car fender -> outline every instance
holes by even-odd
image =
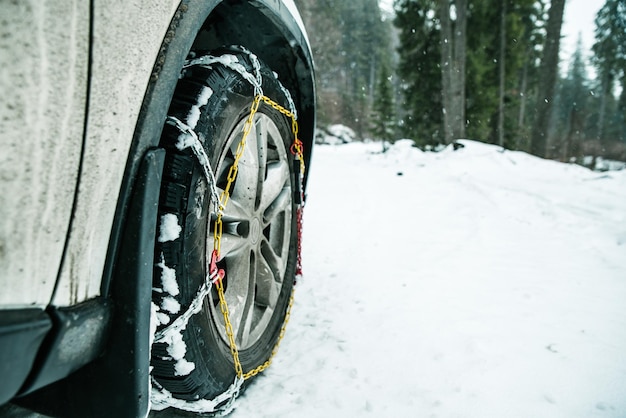
[[[179,3],[163,2],[147,11],[141,1],[122,2],[119,7],[111,7],[110,2],[94,1],[93,51],[87,132],[80,181],[64,265],[61,269],[59,282],[52,303],[57,306],[67,306],[106,293],[111,279],[112,268],[132,184],[141,156],[147,149],[157,146],[169,102],[187,52],[195,41],[208,48],[229,44],[244,44],[277,71],[286,87],[297,94],[294,99],[300,111],[301,136],[309,149],[313,138],[315,96],[311,52],[301,20],[292,2],[286,3],[276,0],[244,2],[192,1]],[[205,21],[213,38],[196,40],[196,36]],[[133,27],[132,36],[121,36],[117,26]],[[169,22],[157,19],[163,15],[173,16]]]

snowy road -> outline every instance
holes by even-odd
[[[522,153],[501,152],[495,147],[468,141],[464,150],[424,154],[401,143],[384,156],[372,154],[380,145],[319,146],[315,151],[305,221],[305,278],[298,284],[296,305],[284,343],[274,365],[245,393],[232,417],[569,417],[626,417],[626,172],[594,173],[580,167],[541,160]]]

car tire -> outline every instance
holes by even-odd
[[[210,53],[211,63],[207,65],[190,65],[183,70],[170,107],[168,120],[163,129],[161,145],[167,152],[162,182],[156,240],[152,306],[157,338],[152,347],[151,361],[153,384],[176,399],[191,402],[203,399],[212,399],[228,390],[237,376],[215,285],[203,298],[200,309],[181,322],[181,317],[191,309],[207,279],[214,242],[215,198],[198,157],[185,142],[189,138],[185,128],[192,129],[201,143],[212,168],[218,192],[223,191],[254,97],[258,94],[249,78],[260,75],[263,94],[288,109],[292,101],[273,72],[242,47],[229,47]],[[294,166],[290,147],[293,141],[291,120],[274,107],[261,104],[255,116],[223,216],[223,234],[219,267],[225,271],[223,286],[243,372],[252,370],[268,360],[281,333],[295,279],[297,238]]]

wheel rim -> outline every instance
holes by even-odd
[[[237,178],[231,187],[229,200],[224,211],[221,247],[222,262],[225,266],[226,274],[224,281],[225,294],[238,348],[244,350],[255,344],[263,335],[268,327],[280,297],[289,255],[292,218],[292,195],[289,160],[283,139],[277,126],[269,116],[258,112],[246,141],[244,153],[239,161]],[[224,188],[228,172],[234,161],[234,154],[240,141],[245,121],[240,121],[228,139],[217,166],[217,183]],[[212,295],[211,316],[223,340],[228,342],[224,329],[224,319],[220,309],[216,291]],[[212,250],[213,234],[210,230],[207,249]]]

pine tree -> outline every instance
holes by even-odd
[[[499,35],[499,30],[494,30],[494,22],[499,22],[500,18],[499,7],[491,0],[474,0],[471,5],[468,18],[468,26],[473,29],[468,32],[467,83],[467,104],[466,117],[468,121],[467,131],[468,137],[490,142],[495,142],[492,138],[496,123],[498,100],[498,77]]]
[[[594,55],[593,60],[598,72],[602,87],[601,94],[601,106],[598,133],[598,138],[602,139],[606,133],[608,124],[612,122],[622,126],[626,117],[626,77],[626,0],[607,0],[603,7],[599,11],[595,20],[596,26],[595,35],[596,41],[592,48]],[[608,112],[608,103],[613,93],[615,82],[621,83],[622,93],[615,113]],[[618,136],[625,136],[618,133]],[[621,127],[619,130],[624,131]]]
[[[536,56],[533,52],[537,44],[537,25],[541,23],[540,10],[535,0],[475,0],[470,3],[468,26],[472,29],[468,32],[467,93],[467,136],[493,143],[499,143],[508,148],[518,148],[520,144],[519,138],[527,123],[526,106],[525,100],[533,86]]]
[[[375,99],[373,106],[373,115],[372,120],[373,124],[372,131],[376,139],[380,139],[383,143],[383,148],[385,151],[385,143],[393,141],[395,133],[395,114],[393,96],[393,84],[388,64],[383,64],[379,73],[379,79],[377,85]]]
[[[526,101],[536,89],[538,50],[542,41],[541,26],[544,21],[542,3],[534,0],[494,0],[472,0],[468,5],[468,22],[466,64],[465,101],[466,137],[497,143],[501,136],[505,147],[514,148],[524,145],[529,117],[526,107]],[[420,145],[426,144],[430,137],[439,142],[443,126],[442,113],[436,113],[444,108],[441,98],[442,79],[436,80],[441,71],[441,24],[434,11],[438,6],[437,1],[417,0],[396,0],[396,24],[400,31],[400,59],[399,74],[402,78],[406,104],[411,109],[405,120],[405,135],[417,138]]]
[[[441,143],[443,138],[440,56],[440,32],[439,23],[435,13],[437,5],[436,0],[394,0],[394,7],[396,14],[394,23],[399,31],[399,44],[398,51],[400,58],[398,69],[401,90],[404,97],[404,106],[401,110],[401,120],[400,127],[402,135],[413,139],[418,146],[436,145]]]
[[[582,142],[585,138],[585,129],[587,122],[587,114],[591,113],[587,106],[589,95],[589,82],[582,50],[582,41],[579,34],[576,50],[573,55],[567,75],[561,82],[557,102],[557,114],[555,138],[556,148],[560,148],[560,156],[563,161],[567,161],[572,157],[579,159],[582,155]]]
[[[519,38],[522,52],[522,63],[518,75],[517,91],[518,105],[515,116],[516,122],[516,131],[514,139],[514,148],[530,151],[531,135],[532,127],[534,123],[534,113],[527,110],[534,104],[538,93],[539,75],[539,66],[541,51],[545,38],[545,26],[547,17],[545,0],[540,1],[534,1],[526,6],[526,11],[521,11],[520,16],[521,33]]]
[[[540,78],[540,93],[537,98],[535,110],[536,114],[535,122],[533,127],[531,143],[531,152],[536,155],[546,158],[548,151],[548,135],[549,125],[553,110],[558,69],[560,38],[565,0],[552,0],[549,13],[546,36],[542,58]]]

